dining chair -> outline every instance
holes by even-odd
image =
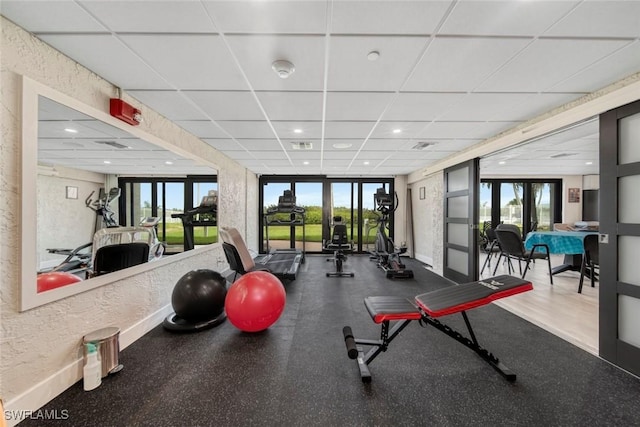
[[[537,259],[546,259],[548,263],[549,274],[551,284],[553,284],[553,277],[551,267],[550,254],[549,247],[544,244],[535,244],[532,249],[528,251],[525,249],[520,230],[517,226],[510,224],[500,224],[495,230],[499,246],[501,250],[493,274],[495,275],[501,258],[504,256],[507,262],[509,274],[514,270],[511,260],[518,260],[520,273],[524,279],[529,268],[531,261]],[[521,262],[526,261],[524,272],[523,273]],[[536,250],[539,248],[544,249],[545,252],[540,252]]]
[[[484,236],[481,249],[487,255],[482,267],[480,274],[482,274],[487,266],[489,267],[489,271],[491,271],[491,258],[495,255],[500,253],[500,247],[498,243],[496,235],[495,230],[491,225],[491,221],[485,221],[483,231]]]
[[[595,269],[599,267],[599,244],[598,240],[599,236],[596,234],[591,235],[584,236],[584,251],[582,259],[581,270],[578,293],[582,293],[583,282],[585,275],[589,274],[591,281],[591,287],[595,287],[595,275],[596,277]],[[588,267],[588,273],[586,272]]]

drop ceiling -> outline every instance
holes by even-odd
[[[1,1],[3,15],[169,119],[257,174],[309,174],[383,176],[409,174],[535,117],[640,71],[640,1],[313,1]],[[581,174],[594,173],[581,146],[593,137],[593,128],[587,128],[577,143],[575,133],[553,138],[536,151],[536,169]],[[270,65],[281,58],[295,64],[295,70],[286,80],[278,77]],[[567,150],[581,151],[579,155],[552,157]],[[378,60],[368,60],[369,52],[379,52]],[[519,169],[523,175],[532,167],[523,163]]]

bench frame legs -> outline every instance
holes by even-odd
[[[343,330],[349,357],[356,360],[360,371],[362,382],[367,383],[371,382],[371,374],[368,365],[381,353],[387,350],[390,343],[413,319],[403,319],[395,322],[390,330],[390,321],[386,320],[381,323],[381,330],[380,339],[376,340],[354,338],[350,327],[346,326]],[[424,327],[429,324],[472,350],[497,371],[508,381],[513,383],[516,379],[516,375],[499,361],[493,354],[482,347],[477,340],[465,311],[461,311],[464,320],[468,331],[468,337],[436,319],[423,313],[419,323]],[[371,347],[365,354],[363,346]]]

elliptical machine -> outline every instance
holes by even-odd
[[[414,278],[413,271],[406,268],[400,259],[400,255],[406,253],[407,246],[396,247],[392,239],[387,234],[389,220],[390,214],[396,211],[398,207],[398,197],[396,192],[393,197],[382,187],[377,189],[374,195],[374,202],[376,206],[376,210],[379,214],[378,224],[375,245],[375,250],[370,253],[370,259],[376,261],[378,267],[385,271],[387,278],[395,279],[398,278]]]

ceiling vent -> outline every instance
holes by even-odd
[[[302,141],[298,141],[294,142],[291,142],[292,149],[297,150],[311,150],[312,148],[312,143],[307,141],[308,142]]]
[[[577,153],[559,153],[557,154],[551,155],[550,158],[560,158],[573,156],[579,154]]]
[[[435,145],[433,144],[435,143],[431,142],[422,141],[417,143],[410,149],[417,150],[423,150],[430,146]]]
[[[122,149],[126,149],[131,148],[127,146],[116,142],[114,141],[93,141],[98,144],[108,145],[115,148]]]

